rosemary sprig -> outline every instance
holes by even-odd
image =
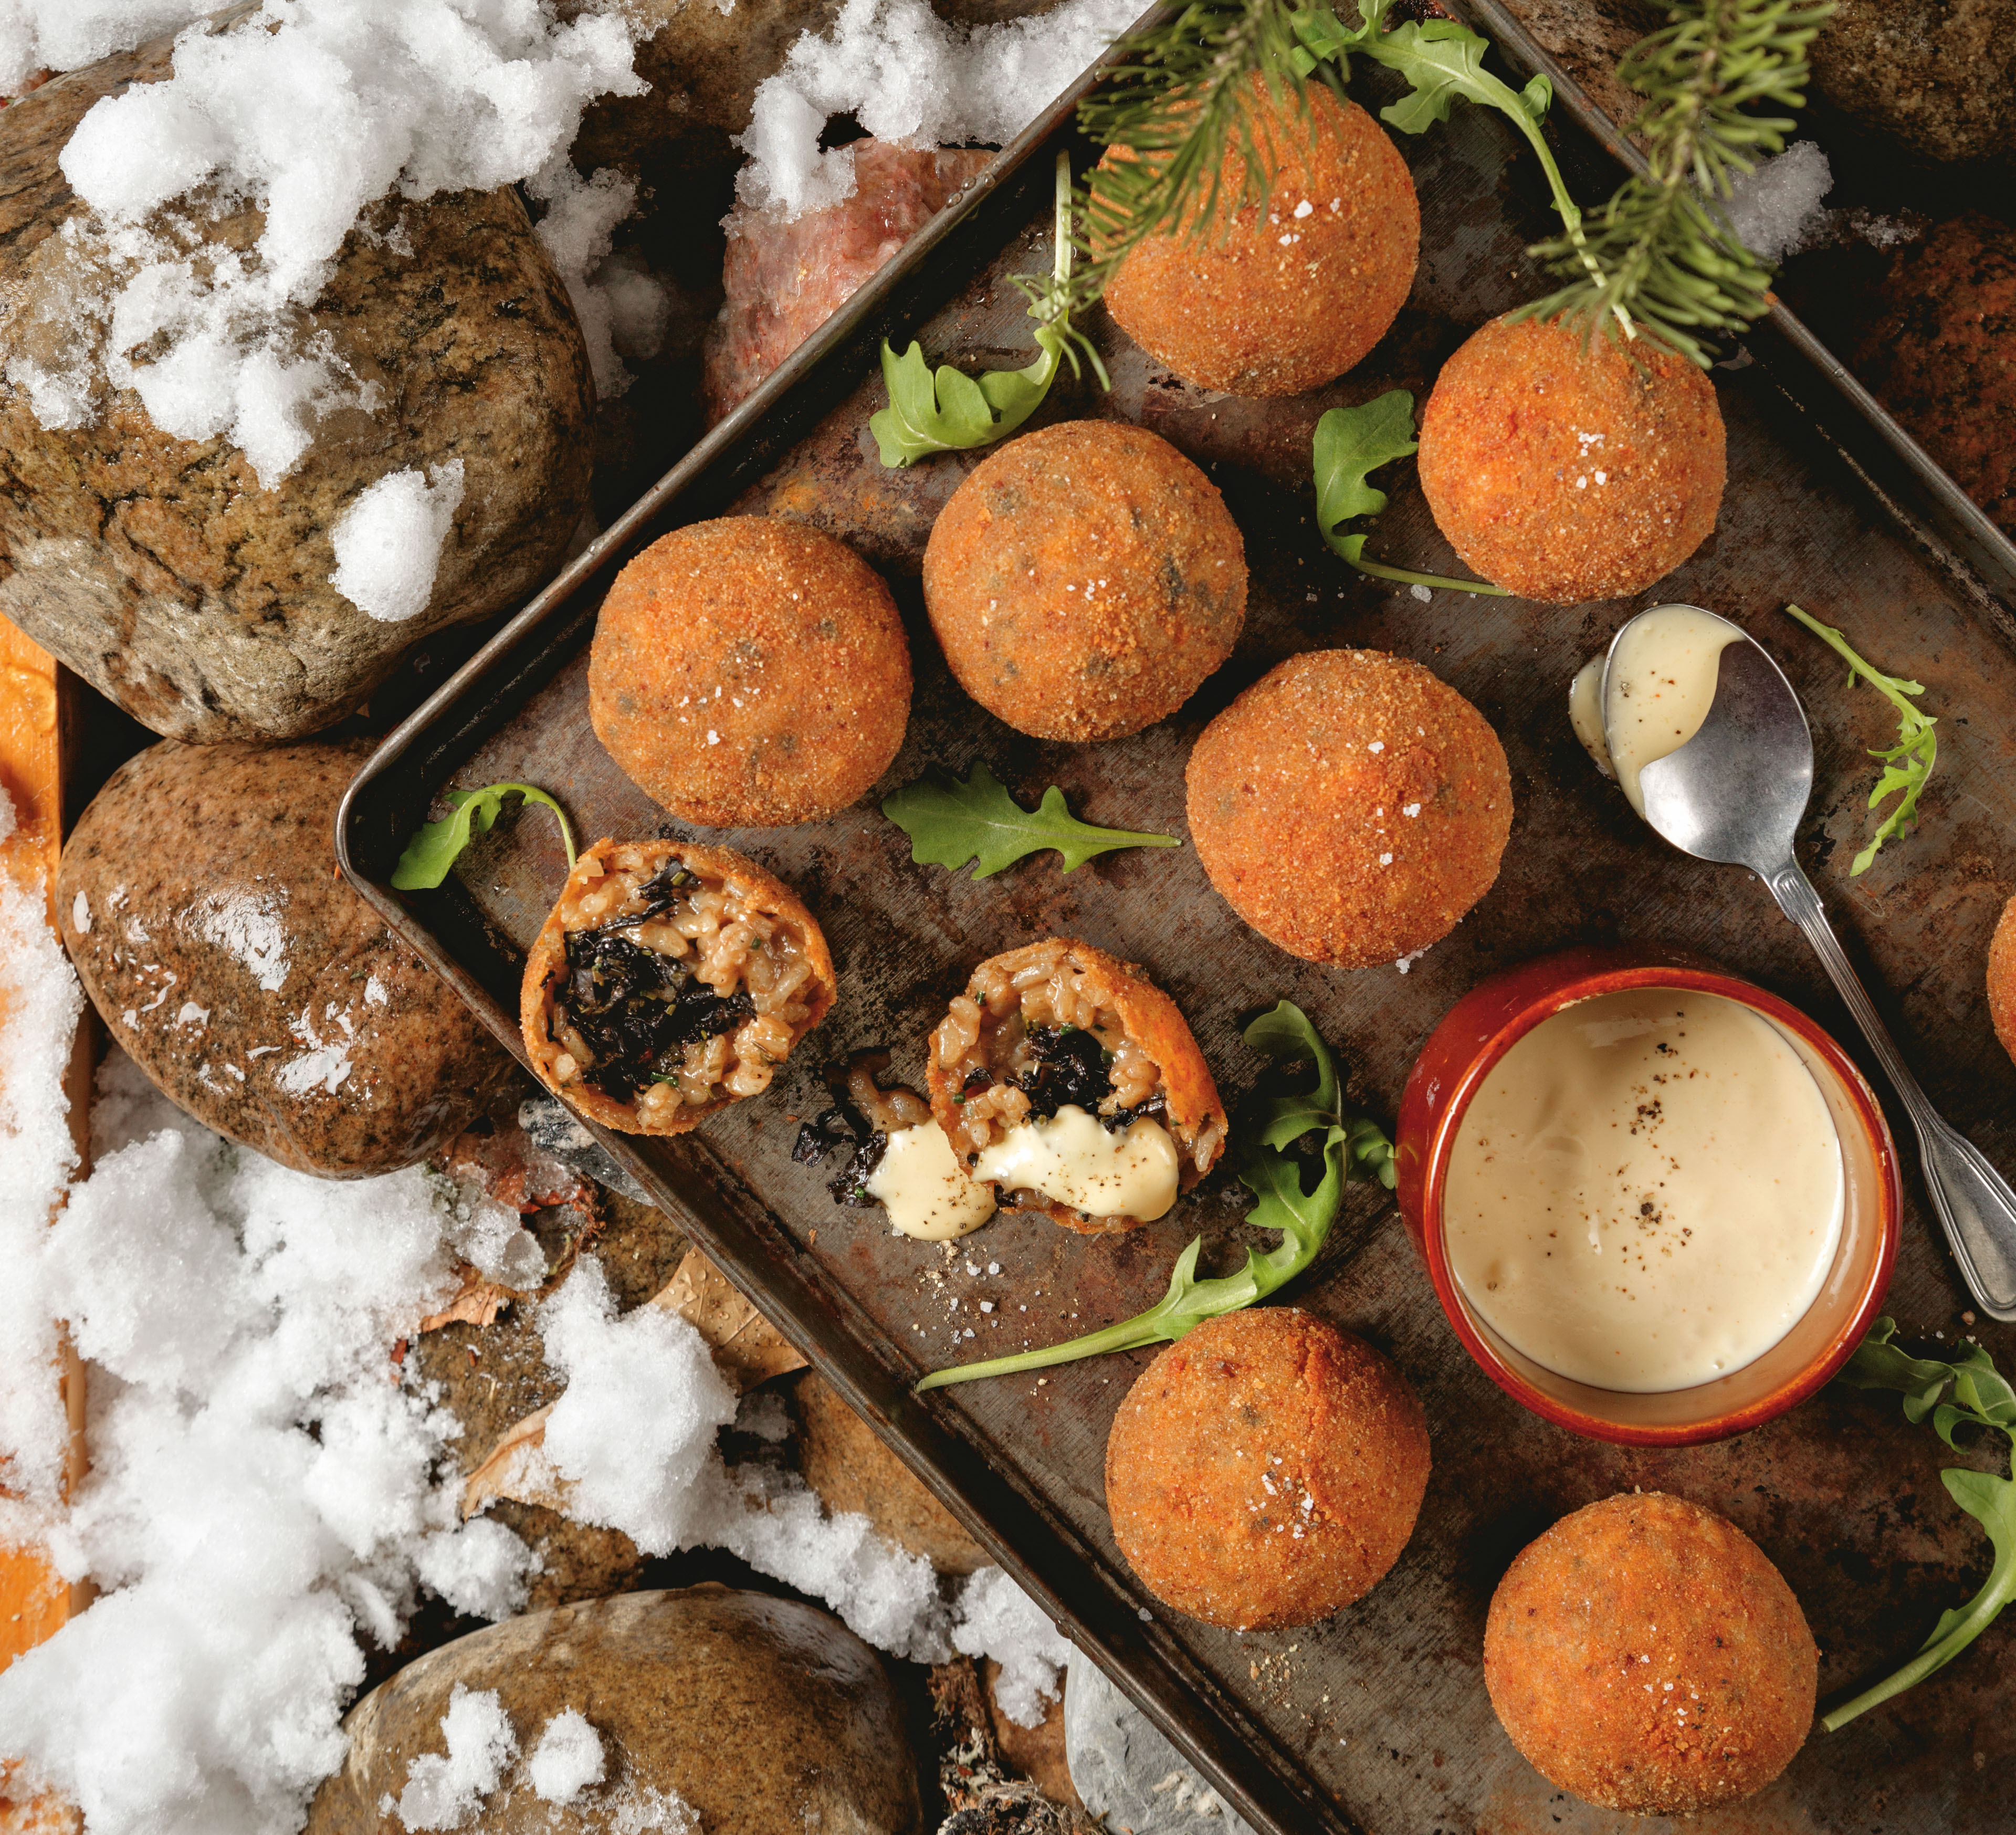
[[[1890,748],[1870,748],[1870,754],[1885,765],[1867,807],[1874,809],[1894,793],[1900,797],[1867,846],[1855,857],[1849,872],[1853,877],[1866,871],[1884,844],[1916,825],[1919,799],[1935,768],[1937,754],[1936,718],[1924,713],[1907,698],[1924,693],[1923,684],[1884,675],[1859,657],[1838,629],[1821,623],[1796,605],[1788,603],[1784,610],[1833,648],[1849,665],[1849,686],[1865,679],[1896,707],[1899,714],[1899,741]]]
[[[1627,180],[1577,235],[1571,231],[1531,250],[1566,281],[1558,290],[1522,309],[1521,316],[1565,317],[1591,327],[1608,319],[1633,336],[1638,328],[1705,368],[1715,352],[1700,333],[1740,331],[1767,311],[1772,269],[1748,250],[1730,226],[1724,209],[1735,176],[1754,171],[1759,159],[1780,153],[1795,122],[1791,115],[1751,113],[1759,106],[1794,111],[1804,105],[1809,43],[1834,9],[1832,0],[1669,0],[1669,24],[1636,45],[1618,65],[1618,77],[1647,102],[1626,131],[1646,140],[1648,171]]]

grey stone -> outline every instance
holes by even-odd
[[[1105,1818],[1113,1835],[1254,1835],[1251,1828],[1178,1754],[1175,1748],[1089,1659],[1075,1655],[1068,1668],[1064,1704],[1066,1754],[1071,1780],[1089,1813]]]
[[[2016,110],[2010,99],[2016,79],[2016,0],[1921,0],[1899,6],[1892,0],[1839,0],[1834,15],[1814,41],[1810,54],[1814,85],[1841,110],[1889,133],[1911,150],[1931,160],[1971,164],[2016,153]]]
[[[134,394],[99,380],[100,406],[91,425],[60,430],[39,426],[25,390],[0,387],[0,610],[86,680],[159,733],[193,743],[297,738],[331,725],[362,703],[417,642],[442,628],[509,609],[535,590],[556,565],[588,501],[593,387],[578,323],[514,190],[386,202],[344,245],[327,288],[296,328],[303,338],[324,337],[361,381],[376,386],[379,406],[327,413],[299,467],[268,491],[227,437],[185,441],[160,432]],[[164,39],[61,77],[0,110],[0,368],[16,357],[69,374],[83,361],[70,290],[103,279],[88,245],[56,232],[86,214],[56,164],[72,130],[98,99],[170,75],[172,43]],[[464,491],[426,609],[401,623],[373,619],[335,590],[330,529],[362,491],[388,473],[456,460],[464,466]],[[209,240],[249,250],[264,229],[261,211],[189,204]]]

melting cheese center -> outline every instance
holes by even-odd
[[[933,1121],[891,1132],[881,1160],[866,1183],[866,1193],[884,1205],[896,1230],[910,1237],[930,1241],[948,1240],[973,1232],[989,1219],[996,1207],[991,1187],[970,1176],[960,1164],[942,1129]]]
[[[972,1171],[976,1179],[996,1182],[1006,1189],[1034,1189],[1091,1217],[1129,1215],[1146,1222],[1163,1216],[1175,1204],[1179,1192],[1179,1156],[1171,1136],[1157,1121],[1143,1117],[1118,1135],[1105,1128],[1097,1117],[1076,1106],[1066,1105],[1051,1119],[1039,1118],[1010,1128],[1001,1139],[982,1151]]]

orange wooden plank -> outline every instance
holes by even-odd
[[[64,718],[66,705],[74,707],[76,685],[52,659],[0,617],[0,780],[17,817],[16,831],[0,845],[0,868],[20,885],[42,892],[53,920],[54,883],[61,844],[67,740],[75,723]],[[0,1668],[53,1633],[88,1601],[84,1589],[70,1588],[36,1550],[0,1552]],[[78,1827],[75,1810],[52,1797],[16,1797],[8,1791],[9,1767],[0,1759],[0,1830],[12,1835],[40,1835]],[[49,1375],[63,1394],[71,1428],[70,1479],[74,1484],[82,1474],[84,1387],[82,1368],[66,1341],[59,1365]],[[88,1024],[79,1026],[67,1079],[73,1136],[85,1151],[93,1050]]]

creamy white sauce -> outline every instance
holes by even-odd
[[[1719,653],[1743,635],[1729,623],[1696,607],[1673,606],[1655,608],[1633,620],[1621,635],[1608,659],[1603,703],[1603,727],[1614,773],[1633,808],[1643,813],[1639,773],[1646,766],[1680,748],[1697,735],[1712,704],[1718,684]]]
[[[1571,725],[1575,735],[1604,775],[1615,779],[1616,775],[1603,729],[1602,688],[1607,657],[1600,654],[1586,663],[1574,678],[1570,690],[1569,710]]]
[[[932,1121],[891,1132],[881,1160],[866,1183],[866,1193],[882,1204],[897,1232],[927,1241],[947,1240],[970,1233],[987,1222],[997,1207],[991,1186],[970,1176],[959,1163],[942,1129]]]
[[[1161,1217],[1174,1205],[1179,1192],[1179,1156],[1172,1138],[1159,1124],[1147,1117],[1136,1121],[1122,1134],[1107,1131],[1096,1117],[1078,1106],[1066,1105],[1051,1119],[1038,1118],[1008,1128],[1002,1139],[982,1151],[973,1169],[974,1178],[997,1182],[1006,1189],[1031,1189],[1093,1217],[1126,1215],[1146,1222]]]
[[[1661,1392],[1708,1382],[1751,1362],[1784,1337],[1813,1302],[1832,1263],[1842,1225],[1844,1182],[1840,1143],[1818,1085],[1782,1033],[1738,1002],[1690,991],[1654,989],[1600,995],[1564,1009],[1525,1035],[1493,1069],[1466,1112],[1453,1154],[1445,1205],[1445,1240],[1452,1271],[1470,1305],[1506,1340],[1536,1362],[1571,1379],[1617,1391]]]

